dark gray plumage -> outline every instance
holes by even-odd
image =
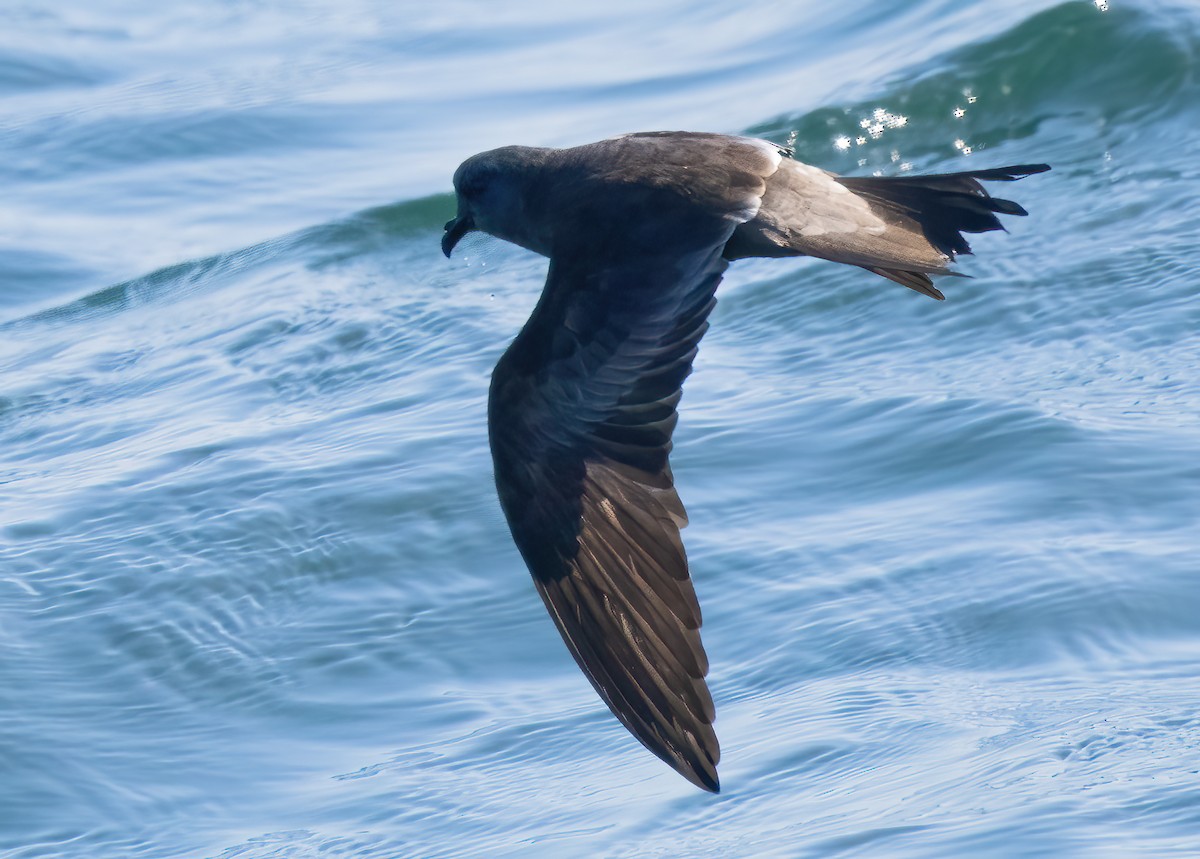
[[[990,197],[978,181],[1007,181],[1050,168],[1028,165],[945,175],[863,179],[840,178],[792,159],[788,151],[762,140],[686,132],[632,134],[565,150],[507,147],[468,158],[454,175],[459,215],[447,224],[442,246],[447,256],[465,233],[479,229],[551,258],[547,283],[531,318],[496,365],[489,398],[489,431],[501,506],[540,595],[575,659],[614,714],[642,743],[696,785],[718,791],[714,703],[704,682],[709,665],[700,638],[701,615],[680,536],[687,519],[667,463],[681,392],[715,301],[714,294],[729,260],[805,254],[860,266],[941,300],[928,275],[945,273],[955,254],[971,252],[961,233],[1001,229],[996,214],[1025,215],[1018,204]]]

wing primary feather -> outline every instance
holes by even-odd
[[[716,791],[719,747],[712,725],[716,710],[704,679],[709,664],[699,634],[702,617],[679,532],[687,518],[674,487],[668,460],[680,396],[715,301],[713,295],[724,268],[719,238],[693,272],[681,279],[674,261],[658,270],[577,271],[568,263],[554,263],[539,312],[572,317],[571,343],[558,343],[550,350],[526,342],[528,325],[496,368],[488,409],[498,489],[512,532],[552,618],[581,668],[618,719],[648,748],[699,787]],[[589,303],[590,315],[560,305],[560,296],[577,290],[612,290],[622,278],[643,278],[634,302],[605,311],[603,304]]]

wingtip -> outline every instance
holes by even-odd
[[[721,789],[719,778],[714,764],[707,762],[680,761],[673,764],[674,768],[690,782],[699,788],[714,794],[719,794]]]
[[[720,794],[721,788],[719,778],[715,770],[710,773],[698,768],[688,770],[678,770],[689,782],[707,792],[714,794]]]

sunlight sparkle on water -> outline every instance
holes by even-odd
[[[855,146],[862,147],[867,145],[869,141],[878,140],[888,131],[903,128],[908,125],[908,116],[894,113],[883,107],[876,107],[867,115],[858,117],[858,127],[863,133],[853,135],[841,134],[834,137],[832,143],[836,150],[843,152]],[[899,163],[901,157],[898,151],[893,149],[891,153],[891,163]],[[858,159],[859,167],[866,165],[868,159]]]

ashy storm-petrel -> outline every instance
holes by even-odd
[[[704,133],[656,132],[631,134],[568,149],[509,146],[472,156],[454,173],[458,215],[446,225],[441,247],[447,256],[466,233],[477,229],[550,258],[547,282],[531,317],[496,365],[490,388],[488,422],[497,489],[512,535],[551,616],[576,661],[612,712],[645,746],[700,788],[718,792],[719,745],[713,726],[715,707],[705,681],[709,663],[700,639],[701,614],[679,533],[687,519],[668,462],[683,380],[689,375],[723,273],[731,259],[806,255],[856,265],[939,300],[944,297],[929,278],[971,248],[961,234],[1003,229],[996,214],[1026,215],[1021,205],[989,196],[980,181],[1011,181],[1050,168],[1032,164],[947,174],[885,178],[845,178],[795,160],[789,150],[764,140]]]

